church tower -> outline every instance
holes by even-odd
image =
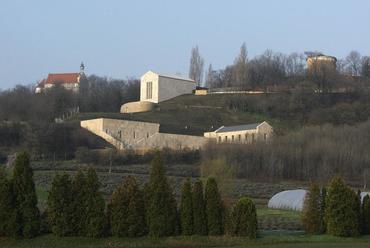
[[[81,76],[84,75],[84,71],[85,67],[83,62],[81,62],[80,67],[80,74]]]

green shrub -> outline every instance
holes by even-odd
[[[194,183],[192,195],[193,215],[193,230],[194,234],[201,235],[207,235],[207,219],[205,209],[205,203],[203,189],[203,185],[202,181],[199,180]]]
[[[34,237],[39,234],[40,228],[40,215],[39,210],[37,206],[37,197],[34,184],[33,177],[33,172],[30,165],[30,160],[29,156],[27,152],[22,152],[17,155],[13,172],[13,180],[12,182],[15,199],[15,213],[13,217],[14,225],[14,231],[13,235],[23,237],[30,238]]]
[[[346,237],[351,236],[355,236],[359,234],[359,202],[358,195],[350,188],[345,184],[341,178],[335,177],[330,183],[328,190],[326,204],[326,212],[327,232],[335,236],[342,236]]]
[[[75,196],[72,193],[72,185],[71,180],[68,174],[64,173],[63,175],[56,175],[52,183],[51,189],[48,196],[47,204],[47,208],[49,221],[51,225],[51,229],[54,234],[58,236],[67,236],[73,234],[73,212],[72,203]]]
[[[147,217],[149,233],[150,236],[155,237],[170,236],[178,233],[179,230],[178,225],[178,221],[177,204],[169,185],[167,179],[165,175],[162,159],[160,154],[157,154],[154,158],[152,162],[152,166],[149,181],[146,187],[145,194],[146,198],[147,210]]]
[[[257,218],[256,209],[254,204],[252,200],[246,197],[242,197],[237,203],[234,207],[231,214],[231,233],[236,236],[243,236],[255,239],[257,236],[258,225]]]
[[[12,231],[13,225],[11,216],[14,214],[14,197],[13,195],[11,183],[7,178],[5,171],[0,168],[0,236],[5,236],[12,235]]]
[[[72,207],[73,211],[72,212],[73,233],[77,236],[86,236],[86,211],[87,195],[86,177],[82,170],[78,170],[78,171],[73,178],[72,183],[72,192],[73,196]]]
[[[182,190],[181,196],[180,211],[181,228],[183,236],[184,235],[192,235],[193,233],[193,207],[192,198],[191,183],[189,179],[187,179],[184,184]]]
[[[206,213],[207,217],[207,226],[208,234],[211,235],[222,235],[223,233],[223,208],[220,194],[217,185],[216,180],[213,178],[208,178],[206,185],[205,194]]]
[[[113,194],[110,205],[110,217],[111,231],[113,235],[121,237],[134,237],[143,236],[146,232],[146,225],[144,203],[143,196],[134,177],[129,176],[124,179],[123,183],[119,186]]]
[[[306,232],[312,234],[320,234],[325,231],[324,220],[324,196],[320,189],[319,185],[313,182],[310,186],[308,191],[305,197],[303,209],[302,214],[302,223]]]
[[[365,234],[370,234],[370,196],[368,195],[367,195],[363,198],[362,207],[362,233]]]
[[[107,223],[105,212],[105,202],[101,193],[99,190],[100,184],[98,177],[95,170],[93,168],[89,168],[87,172],[86,182],[85,186],[86,194],[86,222],[85,226],[86,230],[86,236],[91,237],[98,238],[96,237],[101,237],[105,234]]]

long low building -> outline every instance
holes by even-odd
[[[139,151],[145,151],[153,149],[159,149],[168,148],[176,150],[180,150],[186,148],[195,149],[199,149],[209,142],[220,143],[252,143],[255,141],[268,141],[272,136],[273,129],[267,122],[227,127],[223,126],[212,132],[207,132],[202,136],[187,135],[167,133],[160,133],[160,124],[146,122],[126,120],[101,118],[89,120],[81,121],[81,127],[86,129],[102,138],[120,150],[131,149]]]
[[[198,149],[205,145],[208,140],[207,138],[200,136],[185,135],[164,133],[159,132],[160,124],[156,123],[122,120],[102,118],[89,120],[81,121],[81,127],[86,129],[95,134],[101,137],[114,146],[119,150],[130,149],[141,151],[146,151],[152,149],[158,149],[169,148],[179,150],[186,148],[194,149]]]
[[[219,143],[252,143],[258,141],[267,141],[272,138],[273,130],[272,126],[265,121],[261,123],[248,124],[244,125],[232,126],[227,127],[223,126],[212,132],[208,132],[204,133],[204,137],[215,139]]]

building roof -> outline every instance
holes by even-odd
[[[261,123],[252,123],[254,124],[249,124],[233,126],[229,126],[227,127],[223,126],[218,129],[215,131],[216,133],[229,132],[241,131],[248,130],[252,130],[257,128]]]
[[[36,87],[38,88],[42,88],[46,85],[44,84],[59,84],[57,83],[72,84],[77,83],[79,82],[78,78],[80,77],[80,73],[49,73],[47,78],[39,82]]]
[[[49,74],[46,80],[45,79],[45,84],[54,84],[59,82],[68,83],[74,83],[78,82],[78,79],[80,75],[80,73],[52,73],[54,74]]]
[[[194,82],[195,84],[195,81],[194,80],[189,78],[176,75],[167,74],[163,73],[159,73],[154,71],[150,71],[156,74],[160,77],[163,77],[175,79],[186,81]]]

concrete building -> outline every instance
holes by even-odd
[[[217,143],[251,143],[257,141],[267,141],[271,139],[273,134],[273,129],[268,123],[264,121],[265,122],[244,125],[232,126],[227,127],[223,126],[212,132],[208,132],[204,133],[204,137],[216,140]]]
[[[170,148],[176,150],[180,150],[186,148],[195,149],[199,149],[208,141],[205,137],[199,136],[184,135],[164,133],[160,133],[160,124],[156,123],[111,119],[101,118],[91,120],[81,121],[81,127],[86,129],[102,138],[120,150],[131,149],[144,152],[153,149],[157,149]]]
[[[84,65],[85,64],[81,63],[80,68],[80,72],[74,73],[50,73],[46,79],[44,79],[39,83],[38,84],[35,89],[35,93],[40,93],[55,86],[56,85],[60,85],[66,89],[74,92],[78,92],[80,88],[80,83],[82,78],[85,77],[84,70]]]
[[[204,133],[204,136],[185,135],[160,132],[160,124],[145,122],[100,118],[89,120],[81,121],[81,127],[86,129],[102,138],[120,150],[131,149],[143,152],[154,149],[158,149],[169,148],[175,150],[180,150],[185,148],[194,149],[200,149],[209,142],[226,143],[251,143],[255,141],[268,141],[272,136],[273,129],[267,122],[229,127],[222,127],[213,132]]]
[[[313,52],[306,52],[307,57],[306,61],[307,65],[307,70],[310,71],[315,70],[318,68],[316,67],[325,66],[332,69],[336,69],[337,58],[332,56],[325,55],[321,53]]]
[[[157,103],[173,98],[177,96],[187,94],[191,94],[196,88],[196,84],[194,80],[177,76],[171,75],[160,74],[152,71],[149,71],[141,77],[140,97],[140,101],[147,101]]]

